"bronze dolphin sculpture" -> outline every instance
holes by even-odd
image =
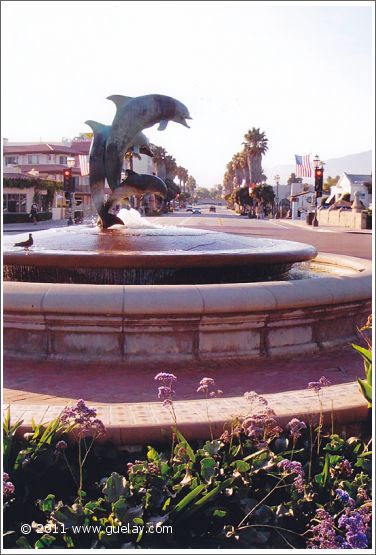
[[[118,223],[123,224],[123,221],[116,216],[109,213],[109,211],[116,202],[123,199],[127,199],[132,196],[140,197],[147,193],[151,193],[165,198],[167,195],[167,187],[163,180],[156,176],[145,174],[139,174],[131,170],[126,170],[127,177],[113,192],[104,205],[102,210],[100,210],[99,214],[102,220],[103,229]]]
[[[94,135],[89,154],[90,174],[90,185],[93,202],[98,213],[103,215],[101,217],[103,221],[104,197],[104,192],[106,175],[105,166],[105,149],[106,143],[111,127],[108,125],[102,124],[93,120],[87,120],[85,123],[91,127]],[[149,139],[140,131],[134,138],[132,142],[131,149],[138,148],[139,152],[150,156],[154,156],[149,146]],[[113,223],[124,223],[117,218],[118,221]]]
[[[157,94],[152,94],[133,98],[117,95],[106,97],[115,103],[117,110],[106,142],[105,153],[105,172],[110,187],[113,191],[120,183],[124,155],[130,147],[134,138],[138,132],[155,124],[160,122],[159,130],[165,129],[169,120],[174,121],[188,127],[186,119],[191,119],[187,107],[179,101],[171,97]]]

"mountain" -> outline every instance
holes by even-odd
[[[324,167],[325,177],[328,176],[334,177],[343,173],[343,172],[357,174],[372,174],[372,151],[370,150],[360,153],[347,155],[339,158],[335,158],[327,160]],[[274,184],[274,176],[279,174],[281,184],[286,183],[292,172],[295,172],[295,166],[291,164],[281,164],[271,167],[264,167],[264,173],[268,177],[267,182],[270,184]],[[309,183],[310,178],[304,178],[304,182],[306,179]]]

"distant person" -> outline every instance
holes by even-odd
[[[35,202],[31,205],[30,216],[30,217],[34,225],[38,224],[37,223],[37,216],[38,208]]]

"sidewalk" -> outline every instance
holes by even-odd
[[[35,226],[32,222],[18,223],[9,223],[3,224],[3,232],[12,233],[34,232],[39,231],[55,228],[62,228],[67,227],[67,219],[60,220],[53,220],[39,221]],[[88,224],[89,220],[86,220],[83,225]]]
[[[243,396],[246,391],[254,391],[265,397],[283,425],[295,417],[318,418],[320,403],[314,391],[307,388],[309,382],[316,381],[324,375],[332,384],[324,390],[322,399],[325,421],[330,423],[333,415],[337,430],[347,424],[361,422],[367,418],[367,405],[360,393],[356,378],[364,373],[362,360],[358,353],[348,345],[343,348],[311,355],[295,356],[284,359],[256,359],[252,362],[236,363],[222,360],[215,364],[200,362],[187,364],[181,368],[160,365],[131,368],[121,364],[95,363],[76,363],[64,361],[27,361],[27,373],[24,360],[4,360],[4,408],[10,405],[13,422],[19,418],[23,420],[22,433],[30,431],[31,419],[46,422],[56,417],[66,405],[75,403],[81,397],[91,406],[95,406],[107,429],[107,438],[119,443],[128,444],[162,440],[164,430],[169,430],[171,423],[170,415],[157,399],[157,383],[153,377],[160,371],[171,371],[177,376],[175,400],[174,404],[180,429],[187,438],[203,438],[208,436],[208,409],[212,422],[212,428],[218,436],[222,433],[224,424],[236,416],[249,413],[250,408]],[[215,379],[215,387],[223,391],[220,397],[206,401],[197,391],[198,384],[205,375]]]
[[[349,228],[340,226],[326,225],[320,225],[316,227],[307,224],[305,220],[277,219],[272,221],[281,223],[306,229],[306,230],[319,231],[323,231],[337,233],[358,233],[372,235],[372,229],[361,229]]]

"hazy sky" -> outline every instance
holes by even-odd
[[[318,153],[323,160],[370,149],[373,145],[374,109],[374,71],[373,2],[256,2],[218,1],[202,2],[93,1],[33,2],[2,1],[2,136],[12,141],[51,141],[91,131],[83,122],[90,118],[110,125],[114,115],[114,105],[105,98],[113,93],[131,96],[158,93],[175,97],[188,107],[192,117],[190,130],[171,121],[165,131],[157,131],[156,126],[145,131],[151,142],[162,146],[183,165],[202,187],[222,182],[226,165],[241,148],[244,134],[252,127],[259,127],[269,139],[269,150],[264,159],[264,167],[282,163],[294,163],[294,154]]]

